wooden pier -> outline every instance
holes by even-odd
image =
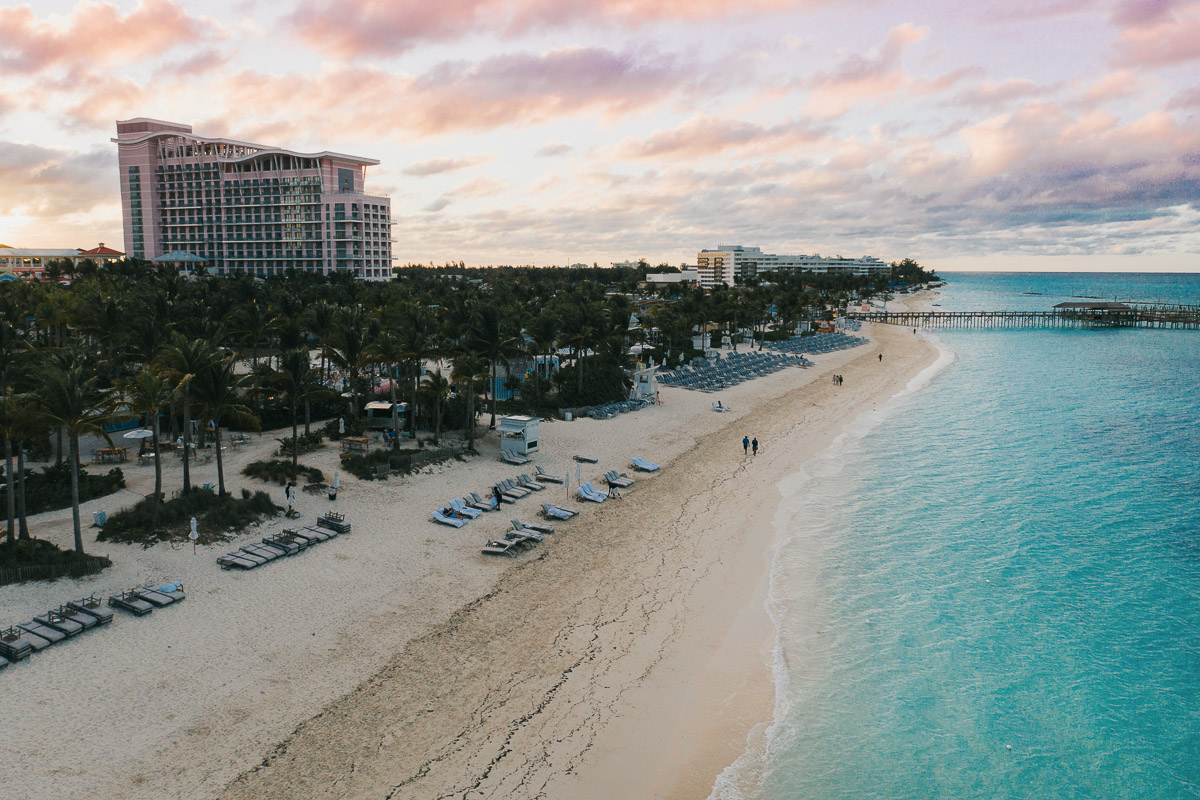
[[[848,312],[847,318],[914,328],[1125,328],[1149,328],[1200,329],[1200,306],[1128,303],[1062,303],[1047,311],[942,311]]]

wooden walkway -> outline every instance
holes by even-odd
[[[1047,311],[983,311],[961,312],[939,311],[863,312],[848,312],[847,318],[914,328],[930,327],[953,328],[1102,328],[1128,327],[1149,328],[1170,328],[1200,330],[1200,306],[1190,306],[1155,304],[1129,304],[1128,309],[1106,310],[1055,309]]]

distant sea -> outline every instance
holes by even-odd
[[[940,360],[884,409],[864,415],[820,459],[783,481],[769,608],[777,626],[775,719],[757,745],[720,777],[713,797],[752,800],[954,798],[1200,798],[1200,330],[948,330],[928,333],[942,351]],[[943,310],[1048,308],[1074,297],[1200,303],[1200,275],[947,273]]]

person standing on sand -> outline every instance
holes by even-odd
[[[750,443],[749,438],[744,436],[742,441],[745,454],[749,455],[749,447]]]
[[[757,438],[753,438],[752,445],[753,455],[756,456],[759,448],[759,444]]]
[[[881,352],[878,356],[879,363],[880,362],[882,362],[883,356]]]
[[[287,506],[286,516],[291,517],[295,514],[294,505],[295,498],[294,491],[295,487],[293,482],[289,481],[285,488],[285,495]]]

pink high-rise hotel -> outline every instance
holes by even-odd
[[[181,251],[203,258],[210,273],[227,274],[243,271],[262,276],[279,274],[289,269],[326,273],[343,272],[367,279],[391,278],[390,199],[365,192],[365,168],[380,163],[376,160],[329,152],[301,153],[281,148],[193,135],[191,126],[140,118],[116,122],[124,225],[125,249],[130,257],[149,259]]]

